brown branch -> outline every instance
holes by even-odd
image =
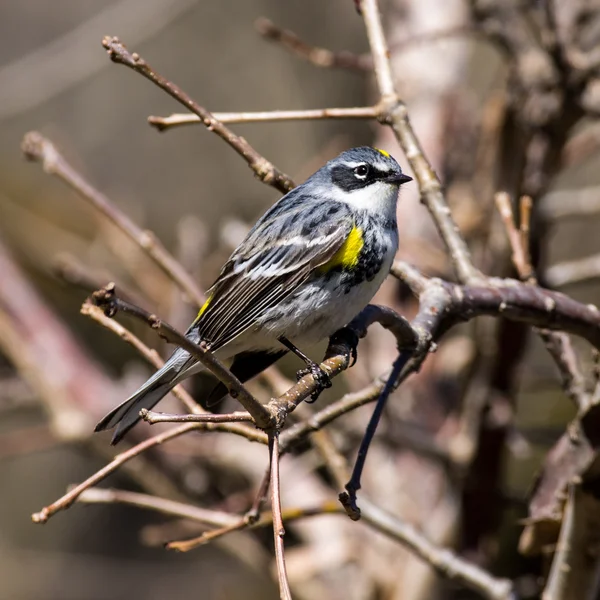
[[[213,117],[222,123],[254,123],[328,119],[376,119],[378,112],[376,107],[352,107],[348,108],[332,108],[308,110],[290,110],[254,112],[220,113],[212,113]],[[195,114],[175,113],[167,117],[149,116],[148,123],[161,131],[184,125],[202,124],[202,119]]]
[[[119,311],[125,312],[146,323],[168,342],[175,344],[187,351],[199,361],[219,379],[226,386],[231,396],[237,399],[252,416],[257,426],[263,429],[268,429],[273,426],[271,414],[219,360],[202,344],[195,344],[169,325],[153,315],[116,297],[114,284],[109,284],[92,295],[91,301],[104,310],[107,316],[112,317]]]
[[[122,325],[105,315],[102,309],[88,302],[84,302],[80,310],[81,314],[89,317],[117,335],[124,341],[132,346],[152,365],[157,369],[163,368],[164,362],[155,350],[148,347],[136,336]],[[198,413],[203,410],[191,397],[182,386],[178,385],[171,391],[185,406],[192,413]]]
[[[255,150],[245,139],[237,135],[219,121],[207,110],[196,102],[179,87],[156,72],[136,53],[130,53],[124,45],[115,37],[106,36],[102,39],[102,44],[113,62],[124,65],[147,78],[200,118],[206,127],[215,133],[233,148],[246,162],[260,180],[284,193],[293,189],[294,184],[290,177],[280,171]]]
[[[153,437],[147,439],[126,451],[117,455],[115,459],[99,470],[90,477],[80,484],[72,488],[64,495],[56,501],[45,507],[40,511],[32,515],[32,519],[34,523],[46,523],[49,518],[59,511],[69,508],[84,491],[94,486],[104,479],[126,462],[137,456],[150,448],[161,444],[190,431],[201,427],[201,424],[185,424]]]
[[[405,545],[430,564],[442,575],[481,593],[484,597],[496,600],[504,600],[511,597],[507,592],[511,589],[509,581],[494,578],[478,567],[469,563],[447,549],[436,546],[415,528],[386,513],[369,502],[364,500],[363,521],[381,533]],[[220,511],[210,510],[145,494],[121,490],[90,488],[83,493],[76,501],[84,503],[119,503],[159,512],[171,516],[187,519],[219,528],[204,534],[204,542],[213,540],[218,536],[210,535],[219,532],[219,536],[239,529],[244,517]],[[281,519],[285,523],[309,517],[327,514],[344,514],[340,505],[335,502],[326,502],[321,505],[305,508],[293,508],[282,510]],[[264,527],[273,524],[272,513],[268,511],[260,514],[259,518],[253,523],[243,523],[248,528]],[[171,542],[167,547],[185,552],[191,548],[180,546],[186,542]]]
[[[597,591],[600,580],[600,557],[597,550],[600,539],[599,533],[600,523],[600,502],[593,493],[584,490],[580,485],[573,484],[569,487],[560,534],[546,586],[541,596],[542,600],[562,600],[567,598],[592,600],[597,597]]]
[[[21,148],[27,159],[41,163],[45,172],[56,176],[74,190],[98,211],[106,217],[148,254],[165,273],[199,306],[204,302],[204,295],[188,273],[182,268],[180,264],[165,248],[151,231],[141,229],[128,217],[123,213],[103,194],[83,178],[65,159],[51,141],[45,138],[39,132],[28,132],[23,139]]]
[[[260,485],[251,508],[241,517],[235,516],[234,520],[214,530],[205,532],[201,535],[191,539],[176,541],[172,541],[165,545],[167,549],[174,550],[181,552],[187,552],[227,534],[254,526],[259,520],[261,511],[266,499],[271,478],[271,470],[269,465]]]
[[[348,51],[334,52],[328,49],[311,45],[300,39],[298,35],[291,31],[278,26],[265,17],[255,20],[255,27],[259,35],[270,41],[280,44],[286,50],[318,67],[329,68],[338,68],[349,69],[361,72],[367,72],[372,70],[372,61],[369,55],[357,55]]]
[[[569,337],[563,332],[557,332],[536,328],[537,332],[555,363],[561,376],[561,385],[567,395],[575,404],[581,412],[589,406],[590,397],[585,388],[585,382],[580,370],[573,345]],[[533,285],[537,283],[529,254],[529,222],[531,210],[531,198],[524,196],[520,202],[520,227],[517,231],[509,195],[505,193],[498,193],[495,197],[496,203],[504,224],[512,250],[512,260],[521,280]]]
[[[561,293],[526,284],[513,279],[488,278],[485,284],[461,286],[438,279],[428,279],[420,298],[420,318],[426,331],[436,339],[456,323],[467,321],[479,316],[489,315],[527,323],[532,326],[554,330],[560,330],[580,336],[585,339],[596,348],[600,347],[600,312],[594,305],[584,305]],[[415,269],[397,261],[393,270],[395,275],[406,281],[404,275],[412,277]],[[413,319],[412,326],[417,332],[422,325]],[[428,305],[433,314],[429,314],[423,309],[423,304]]]
[[[276,432],[270,435],[269,443],[270,457],[271,506],[273,517],[273,529],[276,561],[280,595],[280,600],[292,600],[286,569],[284,551],[284,540],[285,532],[282,515],[279,470],[279,434]]]
[[[377,0],[360,0],[360,7],[366,28],[374,64],[375,73],[381,99],[378,119],[383,123],[391,126],[411,166],[419,186],[422,201],[428,209],[449,252],[459,280],[464,283],[480,281],[482,276],[472,263],[470,252],[453,218],[443,193],[440,181],[426,157],[410,123],[406,106],[400,99],[395,89],[387,45],[383,31]]]
[[[369,54],[358,54],[348,51],[333,51],[329,49],[312,45],[301,39],[295,32],[278,26],[268,19],[261,17],[255,21],[255,27],[258,33],[267,40],[277,43],[283,48],[292,54],[320,68],[337,68],[353,70],[359,72],[369,72],[373,70],[373,60]],[[421,33],[391,44],[390,50],[396,54],[422,44],[432,43],[449,38],[468,35],[474,36],[486,40],[479,31],[469,26],[459,26],[451,28]]]
[[[203,414],[170,414],[150,411],[146,409],[141,409],[140,415],[144,421],[150,424],[163,423],[185,423],[189,422],[218,423],[245,422],[255,422],[249,412],[236,411],[232,413],[220,414],[205,413]]]
[[[222,511],[210,510],[184,503],[162,498],[152,495],[122,490],[94,488],[88,488],[78,496],[77,502],[85,504],[125,504],[155,511],[172,516],[191,520],[214,527],[224,527],[229,526],[238,521],[237,515],[233,515]]]

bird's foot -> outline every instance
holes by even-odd
[[[310,400],[306,400],[307,403],[312,403],[316,401],[323,390],[331,387],[332,383],[329,374],[316,363],[312,362],[307,368],[299,370],[296,375],[298,381],[308,374],[312,375],[318,386],[316,390],[311,393]]]

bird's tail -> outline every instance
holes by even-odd
[[[161,369],[145,382],[135,393],[105,416],[95,427],[95,432],[117,427],[111,441],[112,446],[117,444],[123,437],[141,418],[139,414],[141,409],[151,409],[176,385],[185,377],[185,373],[195,361],[185,350],[178,348]]]

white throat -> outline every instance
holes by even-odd
[[[399,190],[398,185],[377,181],[366,187],[349,192],[345,192],[335,186],[333,193],[334,200],[345,202],[356,208],[377,213],[385,218],[395,219],[396,213],[396,208]],[[332,194],[330,190],[327,194]]]

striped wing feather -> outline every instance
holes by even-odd
[[[348,213],[336,216],[335,222],[327,221],[316,224],[309,238],[300,238],[297,220],[288,220],[288,232],[279,225],[275,244],[270,241],[274,238],[268,234],[273,222],[258,223],[224,266],[218,278],[209,291],[210,301],[189,330],[197,329],[201,339],[210,343],[212,351],[218,349],[248,329],[269,310],[295,291],[310,275],[314,269],[328,262],[343,245],[353,226],[352,216]]]

